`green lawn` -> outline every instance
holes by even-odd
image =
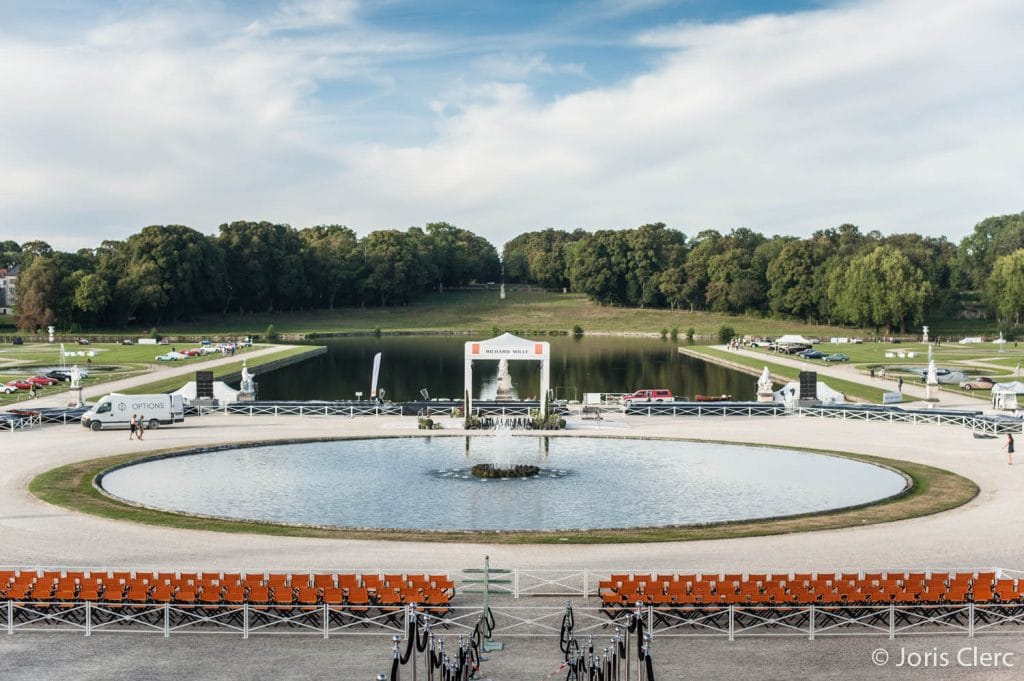
[[[509,290],[506,301],[500,301],[497,289],[491,291],[450,293],[429,295],[410,305],[392,308],[346,308],[329,311],[282,312],[267,314],[214,316],[191,322],[160,326],[168,334],[195,335],[219,333],[256,335],[264,333],[268,325],[273,324],[276,333],[295,334],[391,331],[467,332],[488,333],[494,329],[519,331],[532,334],[571,331],[574,325],[580,325],[585,331],[658,333],[663,329],[677,328],[681,338],[691,326],[697,334],[716,336],[720,326],[729,325],[741,333],[780,335],[786,333],[805,333],[819,335],[858,335],[853,330],[836,327],[821,326],[750,316],[738,316],[701,312],[644,309],[603,306],[590,302],[583,295],[550,293],[530,290]]]
[[[83,354],[65,358],[68,365],[78,364],[89,370],[89,376],[81,381],[84,388],[152,371],[157,363],[156,356],[170,351],[172,347],[180,349],[198,347],[196,343],[164,345],[123,345],[111,343],[96,343],[88,346],[65,344],[65,351]],[[25,378],[60,365],[60,344],[36,343],[19,346],[0,346],[0,382],[6,382],[16,378]],[[0,408],[12,406],[31,397],[27,389],[9,394],[0,393]],[[51,394],[65,392],[70,388],[66,381],[53,386],[37,389],[37,396],[41,397]],[[192,357],[167,363],[176,366],[198,363],[202,361],[222,357],[218,354]],[[252,348],[239,348],[240,359],[237,365],[241,366],[241,356],[258,346]],[[264,360],[253,364],[261,364],[268,360]],[[182,381],[170,390],[179,387]]]
[[[697,346],[689,349],[707,356],[750,367],[759,371],[767,366],[774,377],[783,377],[789,380],[797,380],[800,372],[799,368],[774,363],[770,361],[772,354],[768,354],[764,359],[745,356],[736,353],[705,346]],[[834,389],[841,392],[850,399],[877,404],[881,403],[884,390],[873,388],[849,381],[830,377],[821,377],[827,384]],[[913,401],[908,398],[905,402]]]
[[[176,391],[186,383],[195,379],[193,374],[171,377],[123,390],[127,394],[150,394]],[[248,367],[252,369],[288,357],[313,352],[316,348],[308,346],[293,346],[286,349],[266,355],[256,357],[246,360]],[[221,380],[241,371],[243,360],[241,359],[235,362],[213,368],[214,380]]]

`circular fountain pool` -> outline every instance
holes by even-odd
[[[511,458],[494,436],[344,440],[218,450],[141,462],[105,473],[100,483],[110,494],[152,508],[237,519],[326,526],[444,530],[558,530],[701,524],[818,512],[869,503],[901,493],[908,483],[904,476],[889,469],[846,458],[767,447],[681,441],[519,436],[511,438],[515,462],[539,465],[539,476],[515,480],[479,479],[465,473],[475,464]]]

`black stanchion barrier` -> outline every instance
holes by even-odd
[[[560,649],[564,656],[564,668],[566,672],[566,681],[630,681],[633,656],[630,643],[632,637],[636,642],[636,677],[648,681],[655,681],[651,651],[652,635],[645,631],[646,625],[642,605],[638,604],[635,612],[626,613],[624,621],[616,624],[616,629],[609,646],[602,649],[598,655],[595,651],[593,637],[589,637],[586,648],[582,649],[577,639],[573,636],[574,620],[571,605],[567,605],[566,612],[563,618],[560,636]]]
[[[406,613],[407,622],[405,652],[401,650],[401,635],[393,636],[394,646],[390,681],[400,681],[402,667],[411,663],[416,674],[416,652],[424,653],[427,681],[469,681],[476,678],[480,668],[480,648],[483,641],[489,638],[494,628],[494,615],[487,607],[482,613],[468,639],[459,635],[456,652],[450,655],[445,651],[444,640],[431,633],[429,619],[417,612],[414,606],[407,606]]]

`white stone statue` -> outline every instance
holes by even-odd
[[[254,385],[254,374],[248,370],[245,360],[243,360],[243,366],[241,370],[241,375],[240,392],[250,394],[254,393],[255,390]]]
[[[774,401],[773,387],[771,378],[769,368],[765,367],[757,382],[757,398],[758,402],[770,402]]]
[[[499,361],[497,381],[496,399],[512,399],[512,383],[509,371],[508,360],[503,358]]]
[[[70,372],[70,382],[71,380],[70,389],[76,389],[80,388],[81,372],[78,365],[74,365]]]

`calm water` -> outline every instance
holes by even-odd
[[[373,354],[382,352],[380,385],[395,402],[419,398],[421,388],[427,388],[431,397],[462,399],[465,341],[480,339],[463,336],[373,336],[325,340],[328,354],[258,377],[258,398],[267,400],[352,399],[357,390],[369,395]],[[579,339],[560,336],[541,339],[551,342],[551,385],[558,399],[582,399],[583,392],[630,392],[643,388],[669,388],[674,394],[691,397],[699,393],[711,395],[730,394],[737,400],[755,399],[755,377],[678,354],[678,342],[654,338],[586,337]],[[513,385],[519,397],[537,397],[539,390],[539,362],[510,362]],[[498,362],[479,361],[474,367],[474,394],[478,397],[492,393]]]
[[[600,528],[673,525],[756,518],[820,511],[873,501],[902,491],[904,478],[888,469],[846,459],[782,449],[686,442],[511,436],[513,462],[533,462],[557,472],[558,476],[521,480],[466,480],[458,474],[477,462],[506,461],[502,437],[477,436],[359,440],[258,447],[205,453],[143,463],[116,471],[104,477],[102,485],[114,495],[153,507],[234,518],[349,527],[488,530]]]

